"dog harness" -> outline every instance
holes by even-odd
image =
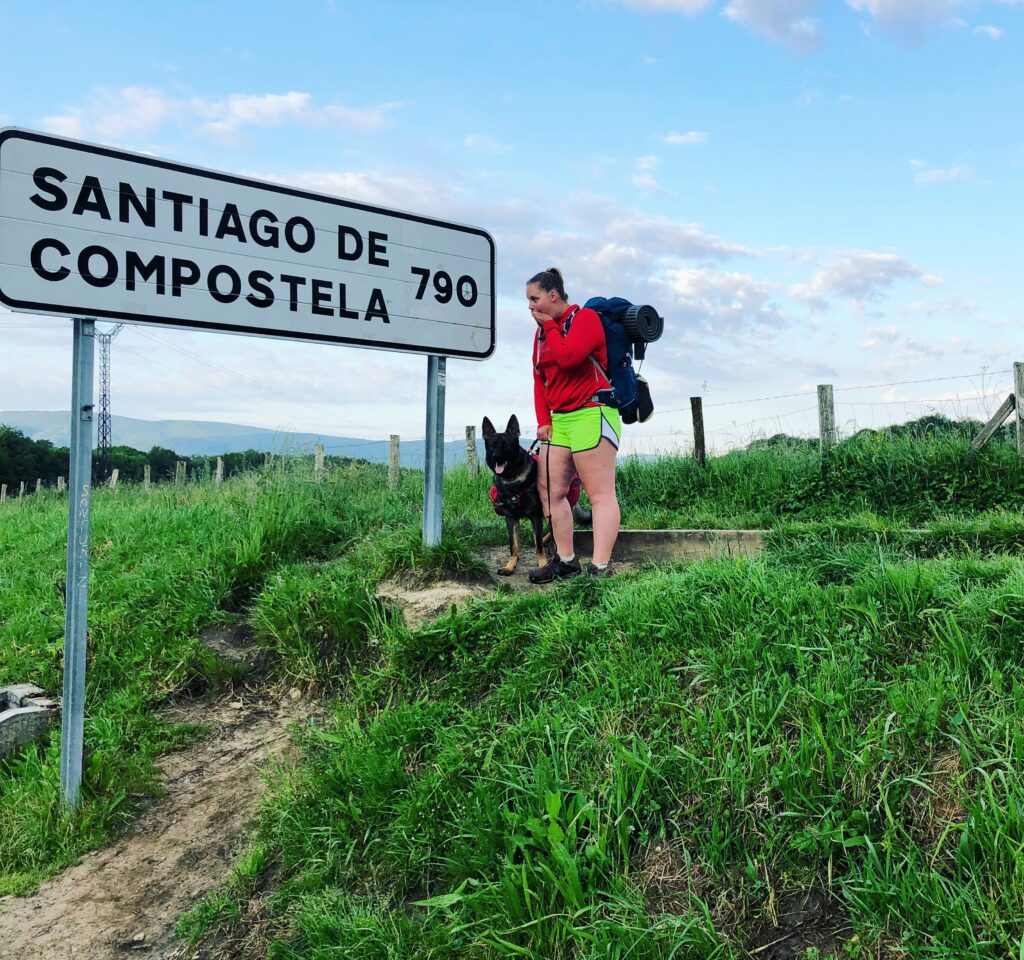
[[[500,516],[513,516],[517,513],[523,497],[528,491],[527,487],[510,499],[511,510],[498,502],[498,491],[496,483],[490,487],[489,494],[496,514]],[[578,474],[574,474],[569,486],[567,497],[570,507],[575,506],[579,499],[581,490],[581,482]],[[539,462],[539,452],[531,450],[530,455],[535,462]]]

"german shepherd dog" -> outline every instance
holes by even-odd
[[[504,431],[498,432],[486,416],[482,423],[482,435],[484,440],[486,463],[494,475],[494,484],[496,489],[495,510],[505,517],[508,531],[510,554],[508,562],[498,570],[499,575],[509,576],[516,570],[520,553],[519,523],[523,519],[528,519],[532,525],[538,566],[546,564],[543,527],[545,518],[542,502],[537,487],[537,462],[520,444],[520,427],[516,416],[512,415]]]

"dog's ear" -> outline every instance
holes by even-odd
[[[505,432],[517,439],[520,437],[520,426],[517,417],[513,414],[510,418]]]
[[[485,416],[482,423],[482,436],[487,439],[492,437],[497,433],[489,418]]]

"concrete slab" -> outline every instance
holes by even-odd
[[[59,714],[58,705],[39,688],[29,684],[20,684],[0,688],[0,757],[6,757],[27,744],[43,736]]]
[[[624,562],[670,562],[683,559],[701,559],[711,557],[755,557],[763,551],[764,530],[642,530],[622,529],[619,534],[613,554],[613,560]],[[592,552],[593,542],[592,531],[577,529],[573,534],[576,553],[588,558]]]

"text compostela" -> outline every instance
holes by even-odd
[[[294,314],[302,307],[315,315],[391,323],[383,291],[374,286],[362,311],[350,307],[345,283],[292,273],[273,273],[264,269],[238,270],[227,263],[204,267],[184,256],[148,255],[127,248],[120,255],[102,244],[91,243],[76,250],[57,237],[44,237],[34,241],[30,253],[31,268],[41,279],[57,284],[75,272],[88,285],[100,288],[121,284],[130,293],[143,284],[160,296],[181,297],[184,289],[205,289],[214,301],[227,305],[242,299],[254,309],[264,309],[283,299]],[[287,249],[296,254],[308,254],[318,242],[316,227],[304,216],[292,216],[282,221],[272,210],[259,209],[245,215],[230,201],[215,209],[207,198],[149,187],[138,190],[127,182],[119,182],[116,203],[110,202],[98,177],[89,174],[71,189],[64,189],[69,177],[56,167],[37,167],[32,178],[37,192],[28,199],[41,210],[51,212],[69,210],[73,216],[158,228],[158,214],[176,234],[185,232],[185,210],[190,210],[190,223],[200,237],[270,249]],[[337,260],[347,262],[363,260],[370,265],[388,268],[388,234],[370,230],[365,235],[349,225],[337,224]],[[445,304],[455,296],[463,307],[471,307],[477,300],[477,283],[468,275],[455,280],[440,270],[433,275],[434,298]],[[431,270],[413,266],[410,272],[420,280],[415,299],[423,300]]]

